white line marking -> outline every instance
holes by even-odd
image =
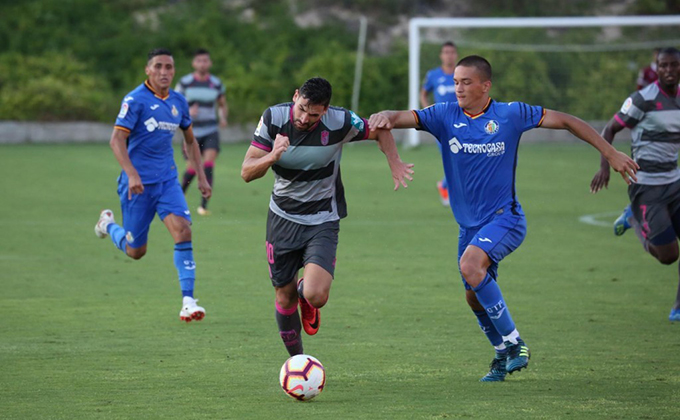
[[[619,211],[612,211],[606,212],[581,216],[578,220],[583,223],[595,226],[606,227],[612,228],[615,217],[622,213]],[[605,220],[598,220],[600,219],[607,219]]]

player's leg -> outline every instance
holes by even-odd
[[[188,156],[183,145],[182,153],[186,163],[186,168],[184,173],[182,177],[181,188],[185,194],[189,186],[196,175],[196,169],[193,164],[188,158]]]
[[[275,316],[280,335],[286,349],[291,356],[298,354],[303,354],[303,347],[301,333],[302,328],[300,318],[298,311],[298,297],[296,289],[296,278],[294,277],[286,285],[281,287],[275,286],[275,305],[276,307]]]
[[[669,211],[673,213],[671,218],[674,230],[677,238],[680,238],[680,198],[676,201],[671,202],[669,207]],[[680,321],[680,264],[678,265],[679,273],[679,280],[677,292],[675,301],[672,308],[669,316],[669,320],[675,322]]]
[[[202,144],[202,152],[204,169],[208,183],[212,186],[213,184],[214,170],[215,162],[219,154],[220,149],[219,144],[219,133],[217,132],[206,136]],[[198,214],[206,216],[210,214],[207,208],[209,198],[202,197],[201,205],[198,209]]]
[[[194,293],[196,269],[196,265],[193,254],[191,219],[185,198],[180,186],[175,180],[170,180],[163,183],[163,190],[157,206],[157,211],[159,216],[172,236],[174,243],[173,261],[178,274],[180,288],[183,299],[182,308],[180,312],[180,319],[187,322],[204,319],[205,309],[197,304],[198,300],[194,298]]]
[[[449,201],[448,184],[445,173],[441,180],[437,182],[437,188],[442,205],[449,206]],[[441,154],[442,152],[442,144],[437,141],[436,144]]]

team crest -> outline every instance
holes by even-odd
[[[325,130],[321,132],[321,144],[325,146],[326,145],[328,145],[329,141],[329,132]]]
[[[494,120],[491,120],[485,125],[484,129],[486,133],[491,135],[496,133],[498,132],[500,127],[498,122]]]
[[[176,107],[175,106],[174,104],[171,111],[173,116],[177,117],[179,114],[179,113]]]

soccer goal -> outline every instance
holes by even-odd
[[[439,65],[439,47],[443,41],[456,42],[460,58],[472,54],[479,54],[489,59],[494,70],[494,83],[492,97],[501,101],[522,101],[568,112],[590,121],[610,118],[625,98],[636,88],[635,81],[638,70],[652,61],[654,48],[671,46],[680,47],[680,15],[660,16],[555,17],[537,18],[414,18],[409,21],[409,109],[420,109],[419,96],[424,72]],[[408,147],[421,144],[421,133],[411,129],[405,142]]]

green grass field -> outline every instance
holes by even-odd
[[[500,282],[516,323],[534,354],[529,368],[499,384],[478,383],[494,354],[466,304],[456,266],[457,229],[450,211],[439,204],[434,186],[442,170],[435,146],[402,152],[403,159],[416,164],[416,178],[408,189],[394,192],[384,158],[374,145],[346,147],[342,165],[350,216],[342,222],[335,283],[319,335],[305,338],[305,350],[324,362],[328,377],[326,390],[312,402],[300,403],[286,396],[278,385],[278,372],[287,357],[274,322],[273,290],[268,279],[264,241],[266,215],[272,176],[245,185],[238,173],[247,144],[225,146],[218,164],[210,218],[194,217],[194,251],[198,266],[196,295],[208,311],[204,322],[187,324],[178,321],[180,299],[169,234],[157,219],[152,225],[147,256],[138,262],[127,259],[110,242],[95,238],[92,230],[101,209],[109,206],[120,216],[115,184],[119,166],[106,145],[0,146],[0,288],[0,419],[149,419],[438,419],[442,418],[517,419],[650,419],[677,418],[680,410],[680,327],[666,320],[677,287],[678,265],[663,266],[644,253],[632,232],[617,239],[609,228],[582,224],[579,216],[620,211],[627,202],[624,183],[613,173],[610,189],[594,196],[587,189],[599,162],[597,153],[583,144],[522,145],[519,158],[518,195],[527,215],[529,232],[523,246],[501,264]],[[193,211],[199,203],[198,190],[193,187],[188,200]]]

